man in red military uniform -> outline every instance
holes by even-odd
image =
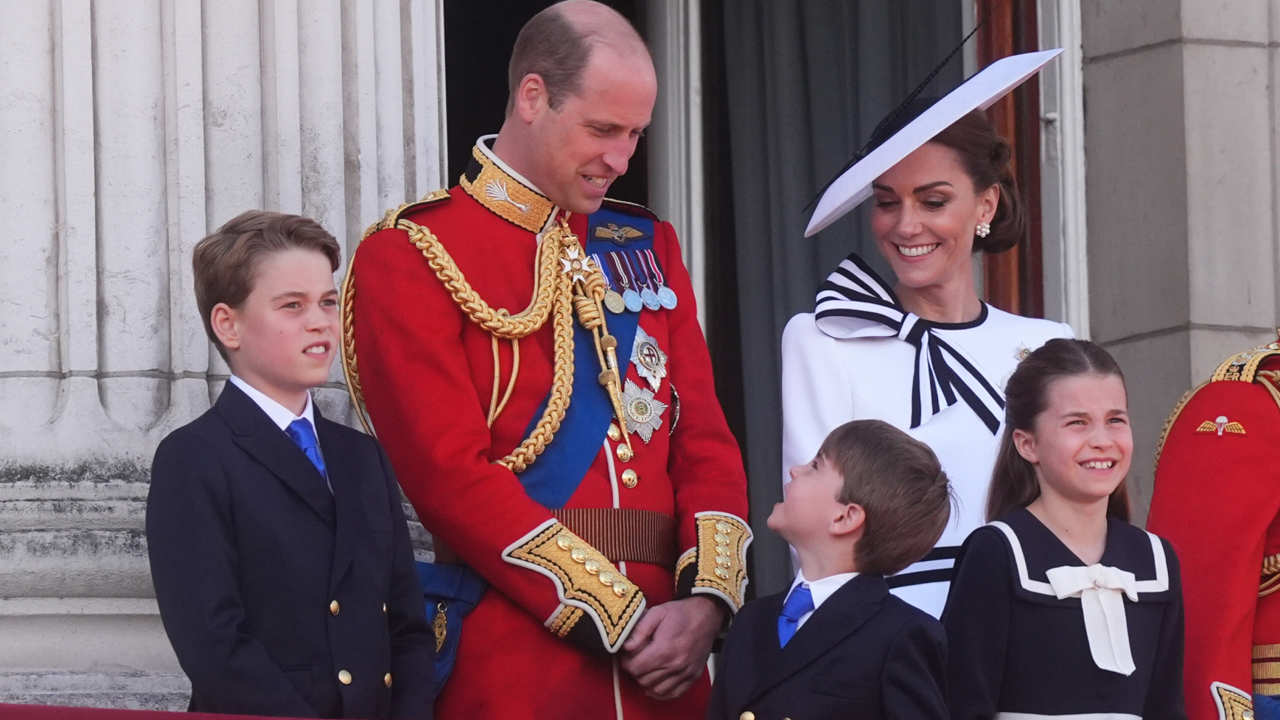
[[[1280,341],[1229,358],[1218,367],[1210,381],[1189,392],[1174,409],[1158,446],[1155,486],[1148,527],[1171,541],[1181,561],[1186,617],[1185,680],[1186,706],[1191,720],[1226,718],[1273,717],[1280,692],[1280,574]]]
[[[361,398],[408,497],[436,541],[437,564],[420,567],[443,655],[457,657],[437,704],[438,717],[658,718],[702,716],[708,693],[705,666],[712,639],[744,599],[746,547],[750,542],[742,461],[714,394],[710,362],[674,230],[641,207],[604,200],[610,182],[625,172],[639,136],[649,123],[657,86],[652,62],[640,38],[622,16],[598,3],[571,0],[543,11],[524,27],[512,53],[508,114],[497,138],[480,138],[459,185],[388,213],[359,246],[344,291],[344,357],[352,394]]]

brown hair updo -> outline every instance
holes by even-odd
[[[985,114],[980,111],[973,111],[943,130],[930,141],[937,143],[956,151],[967,174],[973,182],[976,194],[995,184],[999,189],[997,209],[990,223],[992,232],[985,238],[974,237],[974,250],[990,253],[1003,252],[1013,247],[1026,235],[1027,227],[1025,208],[1010,166],[1011,146],[1005,139],[999,136]]]
[[[994,520],[1015,509],[1027,506],[1039,496],[1040,492],[1034,466],[1019,454],[1012,439],[1014,430],[1032,431],[1036,417],[1046,409],[1048,386],[1059,378],[1088,374],[1119,377],[1124,383],[1124,376],[1116,361],[1101,346],[1085,340],[1056,338],[1051,339],[1021,362],[1009,379],[1006,388],[1006,425],[996,459],[987,505],[987,521]],[[1130,513],[1126,484],[1123,480],[1109,497],[1107,515],[1128,522]]]

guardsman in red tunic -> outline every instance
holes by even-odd
[[[1172,412],[1158,445],[1154,495],[1147,527],[1171,541],[1181,561],[1186,614],[1185,693],[1190,720],[1257,717],[1274,718],[1280,697],[1280,497],[1280,342],[1275,342],[1232,356],[1219,366],[1209,381],[1186,394]]]
[[[657,85],[649,54],[626,20],[601,4],[571,1],[542,12],[524,27],[513,51],[511,101],[500,134],[478,140],[459,185],[388,213],[367,235],[355,255],[344,290],[344,352],[349,385],[364,406],[409,499],[436,542],[437,562],[419,566],[444,663],[454,663],[436,705],[441,718],[700,718],[709,695],[705,667],[712,640],[744,600],[746,549],[751,539],[741,456],[716,400],[709,358],[674,230],[644,208],[603,199],[611,180],[622,174],[651,113]]]

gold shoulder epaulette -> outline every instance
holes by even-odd
[[[415,210],[449,200],[451,196],[448,190],[443,188],[430,191],[419,200],[401,205],[388,210],[381,219],[369,226],[362,235],[363,239],[374,233],[384,229],[395,227],[397,222],[407,214]]]
[[[655,212],[643,205],[613,198],[605,198],[602,205],[614,211],[635,215],[639,215],[658,222],[660,219]]]
[[[1259,366],[1268,358],[1280,355],[1280,340],[1272,342],[1234,355],[1228,358],[1219,365],[1211,377],[1209,381],[1229,381],[1254,382]]]

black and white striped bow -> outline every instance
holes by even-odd
[[[912,398],[911,428],[918,427],[962,398],[993,434],[998,433],[1004,410],[1004,394],[984,378],[970,358],[937,335],[933,323],[905,310],[889,287],[855,252],[849,255],[827,278],[816,295],[815,323],[824,334],[841,339],[864,337],[897,337],[916,348]],[[987,310],[984,304],[982,313],[984,318]]]

